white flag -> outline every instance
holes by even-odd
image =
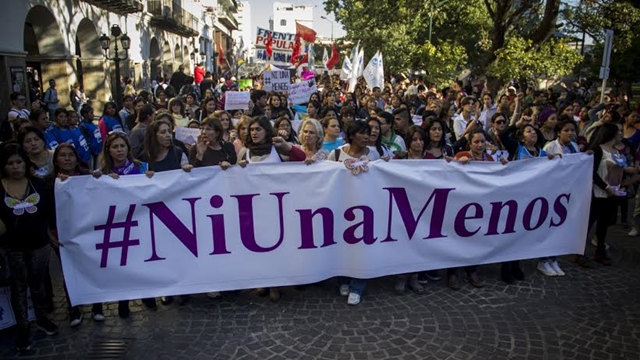
[[[352,69],[351,59],[350,61],[349,57],[345,57],[343,63],[342,69],[341,70],[340,79],[342,80],[346,80],[348,79]]]
[[[384,72],[382,55],[379,50],[371,59],[364,70],[363,76],[367,84],[368,88],[373,89],[374,87],[378,87],[382,89],[384,85]]]
[[[327,63],[329,60],[329,56],[327,50],[327,49],[325,46],[322,61],[326,69],[327,67]]]
[[[363,75],[364,67],[364,54],[363,49],[360,49],[360,50],[357,57],[357,78],[361,77]]]
[[[352,92],[355,91],[355,87],[357,84],[357,79],[362,75],[363,71],[363,61],[364,53],[362,47],[358,52],[356,58],[352,60],[352,71],[350,75],[349,82],[348,92]]]

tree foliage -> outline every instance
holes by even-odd
[[[490,77],[505,79],[507,75],[502,66],[519,66],[518,62],[506,60],[505,54],[516,49],[524,54],[516,58],[530,63],[535,60],[541,64],[524,67],[517,72],[526,77],[559,75],[567,71],[568,66],[560,66],[554,56],[542,56],[546,54],[562,54],[562,59],[574,61],[575,57],[561,42],[551,41],[560,11],[560,0],[441,0],[377,0],[374,4],[366,0],[324,0],[325,10],[334,13],[337,20],[342,23],[347,32],[347,37],[354,41],[359,39],[370,56],[379,48],[385,56],[385,65],[390,67],[391,73],[419,68],[428,70],[433,82],[441,81],[443,75],[449,73],[451,69],[440,70],[434,67],[434,59],[442,64],[453,64],[454,69],[464,65],[477,73],[486,74]],[[432,40],[429,44],[429,18],[433,21]],[[463,58],[458,50],[462,48],[467,55]],[[467,63],[460,65],[462,58]]]

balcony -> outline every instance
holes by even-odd
[[[237,21],[234,15],[237,8],[237,4],[236,4],[235,0],[231,0],[229,5],[219,5],[218,10],[218,18],[220,22],[230,30],[238,30],[239,26]]]
[[[148,0],[147,5],[147,10],[152,16],[151,21],[151,25],[177,34],[186,37],[194,37],[199,35],[198,29],[199,25],[199,21],[197,17],[184,9],[177,3],[170,0]]]
[[[141,12],[143,9],[143,5],[140,1],[136,0],[85,0],[86,2],[109,11],[119,14],[127,14]]]

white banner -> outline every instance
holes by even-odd
[[[308,102],[311,95],[317,91],[317,85],[314,79],[310,79],[310,80],[298,82],[290,85],[289,90],[288,99],[289,103],[294,105],[306,103]]]
[[[79,304],[215,291],[312,283],[336,276],[371,278],[394,274],[567,254],[582,254],[584,250],[591,193],[592,155],[576,154],[550,160],[544,158],[508,163],[473,163],[465,165],[431,160],[371,162],[367,170],[355,175],[340,162],[326,161],[307,166],[301,163],[249,164],[245,169],[235,166],[225,171],[217,167],[196,168],[189,173],[180,170],[157,173],[150,179],[143,175],[124,176],[119,178],[80,176],[56,183],[56,201],[63,268],[72,304]]]
[[[239,92],[237,91],[227,91],[225,94],[225,103],[224,110],[245,110],[249,109],[249,103],[251,100],[250,96],[250,92],[246,91]]]
[[[263,87],[265,91],[269,92],[273,91],[280,92],[288,92],[290,83],[290,72],[287,70],[282,70],[278,71],[265,71],[263,74]]]
[[[177,126],[175,130],[175,138],[180,141],[186,144],[190,145],[194,145],[197,141],[197,139],[200,134],[200,128],[190,128]]]

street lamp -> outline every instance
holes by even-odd
[[[331,24],[331,40],[333,43],[333,26],[334,22],[326,17],[327,16],[321,16],[321,18],[330,22]]]
[[[104,52],[104,55],[107,60],[112,60],[115,62],[116,92],[116,103],[119,109],[122,101],[120,83],[120,61],[124,60],[128,58],[128,51],[130,47],[130,38],[125,34],[123,34],[121,28],[117,25],[113,24],[111,28],[111,34],[114,38],[114,57],[109,57],[110,42],[110,38],[104,33],[99,39],[102,48]],[[120,43],[124,52],[124,57],[119,57],[118,38],[120,38]]]

